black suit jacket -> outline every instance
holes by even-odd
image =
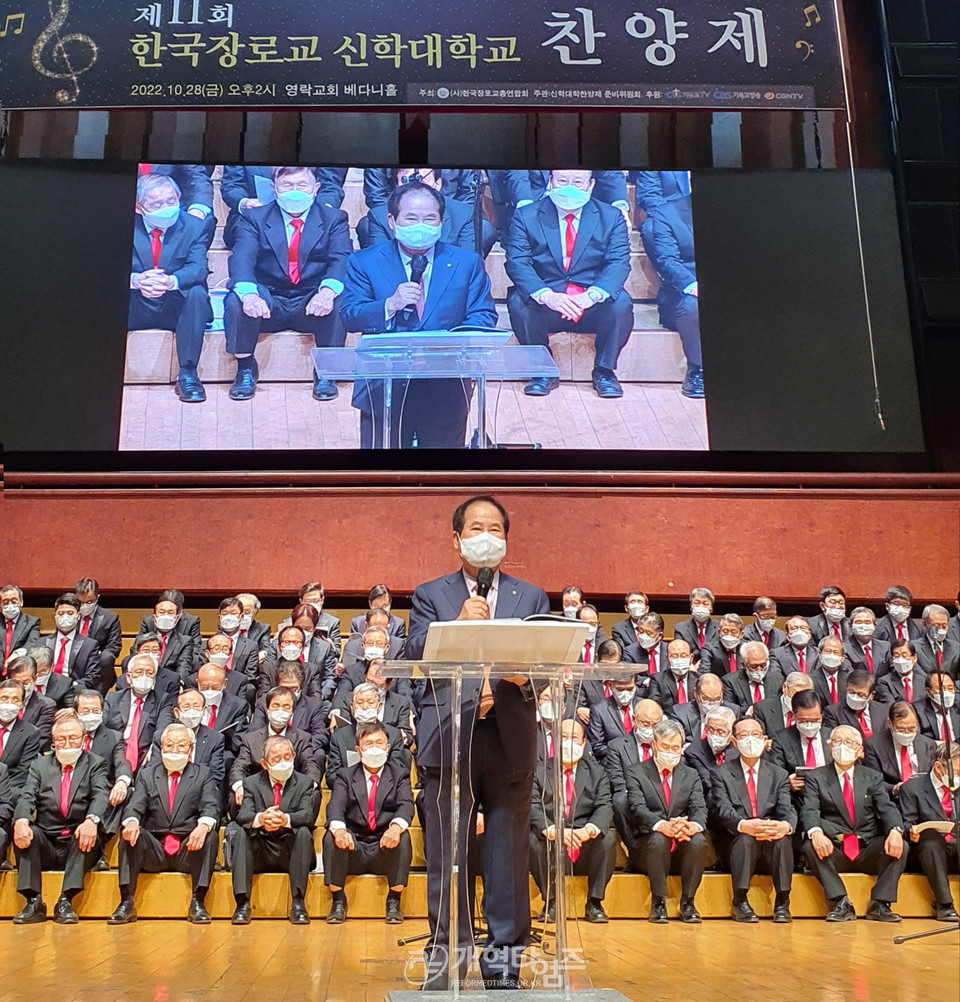
[[[831,691],[829,675],[820,663],[808,674],[814,685],[814,691],[821,699],[824,709],[832,705]],[[837,695],[837,705],[844,704],[847,686],[847,679],[851,670],[849,663],[845,660],[835,674]]]
[[[914,826],[927,821],[954,821],[954,836],[958,836],[957,816],[948,819],[940,797],[935,789],[928,773],[916,775],[900,788],[898,804],[907,833]]]
[[[295,729],[303,731],[310,735],[315,748],[326,752],[330,741],[330,733],[327,723],[330,712],[330,702],[301,694],[295,705],[291,725]],[[259,700],[256,706],[249,729],[267,728],[268,722],[264,700]]]
[[[72,707],[74,703],[74,688],[69,679],[60,674],[52,672],[46,677],[47,680],[41,694],[53,701],[57,709]]]
[[[699,673],[711,672],[722,679],[730,675],[735,674],[738,669],[737,648],[732,651],[727,651],[720,642],[718,634],[714,639],[707,642],[702,650],[699,669]],[[734,672],[730,670],[731,660],[734,666]]]
[[[808,621],[812,634],[814,645],[829,633],[832,633],[832,628],[834,624],[827,619],[823,613],[811,617]],[[846,643],[851,637],[850,623],[847,617],[839,624],[842,642]]]
[[[612,695],[590,706],[590,720],[587,730],[587,739],[594,755],[599,762],[603,762],[607,755],[610,743],[628,734],[624,726],[623,710]],[[638,693],[627,707],[632,717],[636,705],[643,697]]]
[[[726,831],[736,835],[739,822],[753,818],[753,814],[742,764],[739,760],[727,762],[713,773],[711,814]],[[756,787],[757,817],[764,820],[785,821],[795,829],[798,822],[798,816],[793,804],[789,787],[789,777],[786,771],[763,757],[757,764],[755,778]]]
[[[11,652],[21,648],[29,648],[37,645],[41,642],[40,633],[40,618],[21,611],[14,622],[11,640]],[[0,618],[0,651],[5,641],[6,619]]]
[[[212,730],[224,739],[224,757],[228,770],[239,750],[244,732],[249,728],[250,712],[249,706],[243,698],[224,692]],[[160,713],[156,727],[157,735],[161,734],[168,724],[174,722],[173,709],[172,705],[165,705]]]
[[[741,668],[734,674],[727,674],[722,679],[724,702],[732,704],[738,708],[738,713],[743,713],[754,705],[753,692],[753,684],[750,680],[745,670]],[[763,681],[760,685],[762,700],[778,696],[782,689],[784,679],[782,673],[774,664],[770,662]]]
[[[536,762],[536,699],[530,684],[520,687],[505,680],[494,679],[491,683],[494,699],[494,711],[502,746],[504,767],[532,772]],[[469,595],[462,571],[455,572],[417,586],[413,594],[405,656],[406,660],[416,660],[422,655],[430,623],[455,620]],[[417,738],[419,765],[437,767],[450,758],[450,727],[452,686],[445,680],[427,684],[421,699]],[[496,611],[498,619],[517,618],[549,613],[549,602],[544,591],[535,585],[510,576],[500,571]],[[478,706],[481,681],[472,679],[464,682],[461,714],[464,738],[463,751],[468,748]]]
[[[943,671],[956,679],[960,662],[960,643],[948,635],[947,639],[943,643]],[[938,663],[936,654],[928,637],[921,637],[916,641],[917,647],[918,666],[928,674],[934,673],[937,669]]]
[[[778,694],[753,705],[753,717],[760,721],[764,728],[766,735],[772,739],[778,733],[784,730],[785,726],[781,696]]]
[[[654,825],[659,821],[682,816],[706,829],[708,819],[705,798],[700,780],[695,770],[681,762],[673,771],[669,809],[666,805],[660,774],[655,761],[651,759],[631,768],[625,773],[629,811],[641,835],[652,834]]]
[[[124,818],[136,818],[143,828],[155,835],[173,834],[179,837],[186,837],[194,830],[200,817],[219,819],[219,791],[215,778],[209,769],[195,763],[188,763],[179,778],[172,813],[169,809],[169,777],[161,761],[141,770],[132,795],[122,813]]]
[[[758,641],[765,644],[770,652],[788,643],[786,635],[783,631],[775,627],[768,633],[766,642],[763,634],[755,620],[744,627],[743,638],[744,642]]]
[[[674,632],[674,639],[684,639],[690,648],[693,657],[695,661],[700,659],[701,646],[699,640],[699,626],[692,617],[677,623]],[[710,619],[704,624],[705,638],[705,646],[713,641],[719,634],[719,628],[715,619]]]
[[[185,293],[192,288],[205,285],[208,273],[207,250],[209,242],[207,222],[187,213],[184,206],[176,223],[167,229],[163,236],[158,266],[164,273],[177,278],[180,292]],[[142,217],[138,215],[134,227],[133,252],[131,270],[134,274],[150,270],[154,268],[151,239]],[[138,290],[130,289],[131,297],[144,295]]]
[[[837,726],[844,725],[851,726],[863,732],[859,713],[849,708],[844,700],[835,705],[826,702],[823,709],[823,727],[832,729]],[[867,703],[867,712],[871,728],[871,736],[879,732],[884,728],[889,709],[889,703],[879,702],[874,698]],[[919,716],[920,707],[916,707]]]
[[[574,795],[570,817],[565,820],[565,826],[579,829],[587,824],[594,824],[603,835],[611,826],[613,817],[611,784],[601,765],[595,760],[585,756],[577,763],[574,781]],[[544,829],[556,823],[554,796],[553,769],[547,769],[542,776],[539,772],[534,777],[530,823],[532,831],[542,839]],[[565,789],[565,784],[561,786],[560,802],[564,805]]]
[[[655,661],[656,671],[650,674],[650,651],[644,649],[639,643],[635,642],[623,650],[622,657],[623,662],[638,665],[637,684],[645,694],[649,694],[652,681],[657,675],[669,671],[669,663],[667,655],[668,643],[662,640],[657,647]]]
[[[864,765],[882,774],[887,792],[892,797],[896,796],[893,788],[901,784],[900,759],[900,747],[895,745],[889,729],[885,727],[864,744]],[[917,767],[914,771],[917,775],[930,772],[937,745],[936,741],[918,732],[913,749],[917,757]]]
[[[882,702],[906,701],[906,692],[903,679],[897,672],[891,671],[877,682],[875,700]],[[915,707],[926,701],[925,689],[927,682],[927,676],[921,669],[918,662],[913,671],[911,681],[913,699],[912,703]]]
[[[327,787],[332,790],[337,776],[358,763],[359,759],[356,749],[356,729],[354,723],[340,724],[330,735],[325,775]],[[400,769],[409,768],[408,757],[404,752],[404,743],[402,734],[398,729],[389,725],[383,725],[389,742],[389,757]]]
[[[325,658],[325,663],[320,663],[307,659],[299,663],[304,672],[303,693],[315,698],[329,700],[335,690],[335,670],[336,660],[330,663],[329,658]],[[263,698],[268,691],[276,685],[276,672],[282,660],[275,650],[271,650],[261,665],[257,676],[256,693],[257,698]],[[325,643],[319,650],[329,653],[330,645]]]
[[[76,687],[101,690],[99,651],[96,641],[88,637],[82,637],[78,630],[70,646],[68,661],[66,671],[72,684]],[[41,639],[40,643],[52,651],[56,662],[59,634],[55,633]]]
[[[630,767],[639,766],[642,759],[636,736],[632,733],[611,741],[608,747],[608,752],[603,762],[603,768],[610,782],[612,794],[626,796],[626,772]]]
[[[196,739],[193,752],[193,762],[207,768],[215,776],[218,792],[222,789],[225,775],[224,740],[222,735],[201,724],[195,733]],[[161,752],[159,738],[162,731],[158,730],[151,757],[154,762],[160,761]]]
[[[387,629],[389,637],[395,637],[405,640],[407,631],[405,621],[401,618],[391,613],[389,617]],[[365,615],[361,614],[356,616],[351,620],[350,629],[351,635],[362,635],[366,628]]]
[[[628,617],[615,623],[611,631],[611,638],[619,644],[623,653],[629,647],[638,643],[637,634],[634,622]]]
[[[739,752],[730,744],[723,751],[723,762],[719,763],[708,742],[704,740],[693,740],[685,747],[684,756],[687,763],[695,769],[700,780],[707,803],[711,803],[711,799],[714,777],[718,770],[724,767],[729,763],[739,759]]]
[[[9,772],[6,766],[0,763],[0,827],[6,829],[11,824],[15,810],[17,793],[12,786],[10,781]]]
[[[54,701],[35,691],[30,696],[23,708],[23,721],[36,727],[40,733],[41,749],[45,753],[51,746],[51,731],[57,706]]]
[[[279,808],[290,817],[290,829],[305,828],[312,829],[316,820],[316,811],[313,784],[307,777],[295,771],[282,787]],[[274,806],[273,784],[267,772],[262,770],[243,780],[244,796],[237,815],[237,823],[255,837],[270,836],[261,829],[253,829],[253,822],[257,815]]]
[[[786,770],[790,774],[795,774],[797,767],[805,767],[805,757],[801,735],[795,725],[780,732],[773,738],[772,759],[780,767]],[[822,726],[818,737],[820,742],[826,764],[832,763],[832,752],[829,745],[830,730]]]
[[[194,648],[193,654],[198,653],[202,646],[199,617],[187,612],[182,612],[172,632],[182,634],[190,638]],[[143,617],[134,645],[135,647],[144,633],[158,633],[153,614],[148,614]]]
[[[9,772],[9,779],[15,793],[19,795],[20,788],[24,785],[31,763],[40,755],[41,741],[39,731],[33,725],[15,719],[10,726],[0,757],[0,762],[6,766]]]
[[[815,827],[821,828],[825,836],[835,842],[842,841],[843,835],[855,834],[862,842],[885,835],[893,828],[903,826],[902,817],[886,792],[881,774],[860,764],[855,765],[853,774],[854,820],[849,817],[835,766],[831,763],[806,775],[800,819],[802,829],[806,832]]]
[[[257,621],[253,621],[248,631],[246,631],[246,638],[254,642],[260,651],[267,651],[271,643],[271,637],[270,628],[268,624]]]
[[[873,673],[879,678],[885,675],[890,671],[891,647],[888,643],[873,636],[870,645],[873,661]],[[856,637],[852,636],[844,642],[844,651],[846,660],[850,663],[852,669],[869,670],[864,648]]]
[[[788,643],[771,652],[770,658],[771,664],[776,664],[785,676],[793,672],[800,671],[796,648],[792,644]],[[804,648],[806,672],[808,675],[819,663],[819,653],[814,643]]]
[[[60,810],[60,800],[62,769],[54,756],[42,756],[32,763],[16,807],[15,818],[33,820],[38,828],[50,835],[58,837],[63,829],[74,829],[90,815],[102,819],[109,809],[108,763],[94,753],[83,753],[75,764],[71,778],[69,803],[66,815]]]
[[[142,771],[145,757],[153,743],[162,706],[156,692],[150,692],[144,699],[141,711],[138,746],[138,774]],[[123,736],[132,711],[131,690],[127,689],[110,692],[104,701],[103,716],[103,724]],[[118,768],[122,770],[119,775],[129,774],[129,765],[123,759],[126,742],[122,737],[118,745],[119,756],[116,760]]]
[[[672,671],[668,670],[664,672],[659,672],[651,678],[648,696],[659,704],[665,714],[672,715],[677,701],[678,691],[678,680]],[[694,701],[694,697],[697,674],[691,670],[684,677],[682,683],[685,687],[689,703]]]
[[[272,732],[268,726],[249,731],[242,737],[239,753],[229,771],[229,783],[231,788],[247,777],[253,775],[261,769],[260,763],[266,739]],[[289,739],[293,747],[295,756],[295,770],[303,774],[319,788],[322,777],[316,758],[313,742],[309,735],[294,728],[287,728],[283,735]]]
[[[874,638],[878,640],[883,640],[892,645],[893,641],[898,638],[897,633],[897,624],[887,614],[877,620]],[[923,634],[922,622],[914,619],[908,619],[903,625],[908,640],[915,640],[920,638]]]
[[[939,741],[943,740],[942,728],[943,722],[939,707],[932,701],[928,699],[917,705],[913,705],[918,716],[922,733]],[[957,741],[960,736],[960,708],[954,706],[947,711],[948,718],[952,723],[953,739]]]
[[[408,771],[389,759],[380,771],[375,800],[376,826],[372,831],[368,823],[368,799],[365,769],[361,763],[347,768],[337,776],[327,807],[326,818],[327,827],[333,821],[341,821],[352,834],[366,840],[379,840],[394,818],[401,818],[409,823],[413,820],[414,806]]]
[[[105,760],[108,766],[108,781],[110,788],[114,783],[117,775],[118,755],[118,748],[120,749],[119,760],[122,760],[123,743],[121,734],[102,723],[92,735],[90,751]]]

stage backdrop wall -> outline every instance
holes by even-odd
[[[956,596],[960,563],[960,480],[943,477],[949,489],[910,490],[895,486],[867,491],[842,487],[622,487],[613,476],[603,485],[573,487],[503,487],[495,491],[511,511],[512,525],[505,569],[555,592],[576,581],[593,597],[614,596],[637,585],[660,597],[681,598],[695,585],[707,585],[729,599],[752,599],[760,589],[782,600],[809,599],[826,583],[840,583],[852,598],[877,601],[891,583],[907,583],[919,600],[948,600]],[[262,595],[288,594],[304,581],[321,578],[329,592],[360,594],[382,579],[400,594],[455,567],[450,522],[452,510],[479,485],[414,488],[393,486],[263,487],[44,489],[35,485],[8,484],[2,507],[5,540],[0,551],[0,576],[34,592],[56,592],[86,573],[98,577],[105,592],[142,593],[175,585],[191,596],[221,596],[239,588],[252,588]]]

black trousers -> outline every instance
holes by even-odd
[[[788,894],[791,889],[794,860],[792,840],[789,836],[773,841],[759,841],[752,836],[740,833],[731,836],[727,858],[734,891],[748,891],[752,876],[757,872],[772,875],[775,891],[779,894]]]
[[[235,898],[243,895],[249,900],[252,892],[253,876],[259,873],[289,873],[291,896],[295,898],[303,898],[306,892],[308,877],[314,862],[313,835],[311,828],[300,827],[293,830],[287,829],[271,833],[239,827],[234,830],[232,841],[232,884]]]
[[[554,332],[571,330],[595,334],[595,367],[615,370],[621,351],[629,339],[633,325],[633,310],[631,301],[625,292],[588,308],[576,324],[524,295],[515,286],[508,289],[507,304],[512,328],[520,344],[548,346],[548,335]]]
[[[415,437],[419,448],[463,449],[465,445],[468,411],[473,390],[473,382],[454,379],[393,380],[391,411],[391,448],[410,448]],[[369,380],[367,384],[368,395],[359,408],[361,413],[361,449],[381,448],[383,439],[383,386],[380,380]]]
[[[699,302],[697,297],[683,293],[668,287],[662,287],[660,298],[660,318],[663,325],[678,332],[688,364],[698,367],[702,366],[702,361],[699,319]]]
[[[533,773],[506,768],[496,721],[490,718],[476,722],[469,761],[462,766],[470,771],[469,783],[462,775],[460,802],[459,859],[466,862],[478,804],[484,813],[483,862],[484,913],[489,935],[479,957],[484,978],[518,977],[521,951],[529,943],[530,923],[528,839]],[[431,936],[423,954],[429,983],[443,982],[447,972],[449,936],[449,899],[451,878],[450,773],[448,768],[423,767],[418,770],[422,780],[427,852],[428,914]],[[459,882],[458,935],[460,977],[464,977],[472,959],[474,880],[466,865],[461,865]]]
[[[227,352],[231,354],[252,354],[256,350],[259,334],[287,330],[314,334],[316,347],[343,347],[346,335],[336,305],[331,313],[326,316],[308,316],[305,311],[309,300],[316,294],[317,288],[294,295],[275,294],[263,286],[258,286],[258,293],[268,304],[272,315],[268,318],[250,317],[244,313],[242,303],[234,291],[225,296],[224,323]]]
[[[62,893],[69,895],[83,890],[86,874],[100,857],[100,838],[88,852],[82,852],[72,830],[68,835],[47,832],[31,824],[34,839],[27,849],[14,848],[18,868],[17,889],[20,894],[29,891],[39,894],[42,889],[42,871],[47,870],[64,870]]]
[[[958,873],[958,862],[956,842],[947,843],[942,833],[931,830],[921,832],[918,842],[911,845],[911,852],[915,854],[919,865],[926,877],[933,893],[935,902],[940,905],[953,904],[949,884],[948,873]]]
[[[677,842],[671,852],[671,839],[658,833],[640,836],[638,843],[643,861],[642,867],[649,879],[652,898],[665,898],[667,894],[667,875],[680,873],[682,897],[692,900],[697,892],[709,855],[709,846],[703,833],[696,834],[687,842]]]
[[[203,896],[210,884],[217,853],[217,841],[216,832],[210,832],[200,850],[194,851],[187,850],[187,837],[182,838],[179,850],[173,856],[168,856],[163,849],[163,835],[158,836],[142,829],[135,846],[131,846],[123,838],[119,840],[118,878],[121,891],[126,888],[131,896],[135,894],[140,873],[175,872],[191,874],[191,887],[194,895]]]
[[[830,900],[836,900],[846,895],[845,887],[839,875],[842,872],[856,872],[877,875],[877,880],[871,892],[871,900],[888,903],[896,901],[899,879],[906,866],[908,856],[906,844],[899,860],[887,855],[884,850],[885,836],[878,836],[864,843],[861,839],[861,850],[857,858],[851,861],[842,851],[839,845],[835,845],[834,851],[823,860],[818,857],[809,838],[805,841],[803,851],[808,866],[824,888],[825,896]]]
[[[402,833],[397,848],[384,850],[379,844],[379,836],[361,839],[356,832],[351,832],[354,839],[354,850],[339,849],[335,844],[333,833],[326,831],[323,841],[324,880],[326,886],[344,887],[348,875],[373,874],[386,877],[389,887],[406,886],[412,859],[412,847],[408,830]]]
[[[626,793],[613,793],[613,814],[615,827],[628,851],[632,862],[636,859],[636,846],[639,835],[629,813]]]
[[[588,877],[588,896],[600,900],[604,898],[606,888],[614,871],[616,859],[615,837],[609,829],[601,836],[583,844],[576,862],[572,862],[563,849],[559,849],[564,861],[566,874]],[[530,831],[530,867],[536,885],[544,901],[553,900],[553,894],[557,849],[538,832]]]
[[[138,290],[131,290],[129,307],[128,330],[141,330],[154,328],[175,331],[178,362],[181,367],[189,365],[194,367],[198,364],[203,345],[203,336],[206,324],[212,317],[209,295],[205,285],[191,287],[186,292],[171,291],[155,299],[146,298]]]

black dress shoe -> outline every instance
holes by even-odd
[[[649,912],[648,921],[655,924],[666,924],[668,921],[666,903],[664,898],[652,898],[650,913]]]
[[[340,900],[334,900],[326,920],[327,924],[341,924],[345,922],[346,918],[346,905],[344,901]]]
[[[688,365],[686,375],[681,388],[682,394],[686,397],[694,399],[701,399],[705,396],[703,380],[703,371],[701,366]]]
[[[400,907],[400,900],[392,899],[388,899],[386,903],[385,914],[385,924],[402,924],[404,921],[404,917]]]
[[[524,388],[525,395],[543,397],[559,387],[560,383],[559,378],[555,377],[538,377],[528,381]]]
[[[733,904],[731,912],[731,917],[734,921],[744,923],[756,923],[760,920],[746,899],[738,904]]]
[[[315,374],[313,384],[313,399],[320,401],[331,400],[336,398],[339,394],[339,390],[335,381],[328,379],[321,378]]]
[[[194,897],[191,899],[188,911],[188,921],[195,924],[210,924],[211,921],[210,916],[206,910],[204,905],[198,898]]]
[[[872,900],[866,912],[866,918],[874,921],[892,923],[899,923],[901,920],[901,916],[893,912],[888,902]]]
[[[237,905],[231,920],[231,923],[235,925],[246,925],[251,923],[251,906],[249,902]]]
[[[200,380],[195,367],[190,368],[181,368],[175,386],[176,392],[182,403],[197,403],[206,401],[205,388]]]
[[[61,895],[55,904],[53,919],[55,923],[62,924],[78,924],[79,919],[69,899]]]
[[[838,922],[853,921],[857,919],[856,911],[846,895],[836,902],[833,908],[826,916],[826,921],[831,922]]]
[[[291,924],[298,925],[303,925],[310,924],[310,919],[302,899],[292,901],[289,916],[289,920]]]
[[[773,918],[773,922],[779,924],[788,924],[792,922],[792,916],[790,912],[788,904],[780,904],[774,906]]]
[[[680,917],[682,922],[688,924],[700,924],[702,920],[692,900],[681,898],[680,905]]]
[[[601,904],[599,904],[588,901],[585,908],[585,920],[590,923],[597,924],[606,924],[609,920]]]
[[[229,398],[235,400],[245,400],[250,399],[255,395],[259,372],[256,362],[248,368],[239,368],[228,394]]]
[[[115,911],[107,921],[109,925],[118,925],[136,922],[138,917],[134,901],[131,899],[122,901]]]
[[[537,916],[537,921],[539,922],[551,924],[555,923],[555,909],[552,907],[542,909]]]
[[[936,921],[945,922],[956,922],[960,921],[960,916],[952,904],[944,905],[936,904],[935,911],[935,917]]]
[[[13,923],[18,925],[42,923],[46,921],[47,917],[47,907],[39,895],[27,902],[25,906],[13,919]]]
[[[613,372],[603,372],[594,370],[592,377],[592,384],[594,389],[600,398],[619,398],[623,396],[622,386]]]

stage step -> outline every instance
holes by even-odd
[[[190,895],[189,876],[179,874],[143,874],[137,894],[137,910],[141,918],[185,918]],[[650,904],[650,892],[646,876],[616,873],[608,886],[604,906],[610,918],[646,918]],[[119,898],[116,872],[96,872],[89,874],[85,891],[74,899],[74,908],[82,918],[105,919],[115,910]],[[262,874],[254,880],[252,904],[254,918],[286,919],[289,907],[289,881],[284,874]],[[381,918],[387,889],[383,877],[349,877],[346,889],[350,918]],[[729,918],[732,894],[729,876],[708,873],[703,879],[695,902],[704,918]],[[905,917],[928,918],[932,916],[932,896],[924,876],[909,874],[901,878],[895,910]],[[794,876],[790,908],[795,918],[822,918],[828,909],[819,883],[811,876]],[[216,873],[205,902],[212,918],[229,919],[234,909],[230,873]],[[407,919],[427,918],[426,874],[412,873],[402,899],[402,908]],[[866,910],[875,877],[849,873],[843,878],[851,900],[861,917]],[[23,898],[16,893],[16,873],[0,873],[0,917],[10,918],[23,907]],[[310,916],[320,919],[328,913],[331,898],[320,875],[310,876],[306,901]],[[774,893],[770,877],[756,877],[748,898],[760,917],[772,916]],[[582,916],[586,899],[586,878],[568,877],[568,915]],[[60,893],[62,873],[50,872],[43,874],[43,896],[50,910]],[[677,917],[680,891],[680,877],[668,879],[668,914]],[[530,892],[534,915],[542,904],[531,879]],[[954,901],[960,901],[960,878],[950,877]]]

